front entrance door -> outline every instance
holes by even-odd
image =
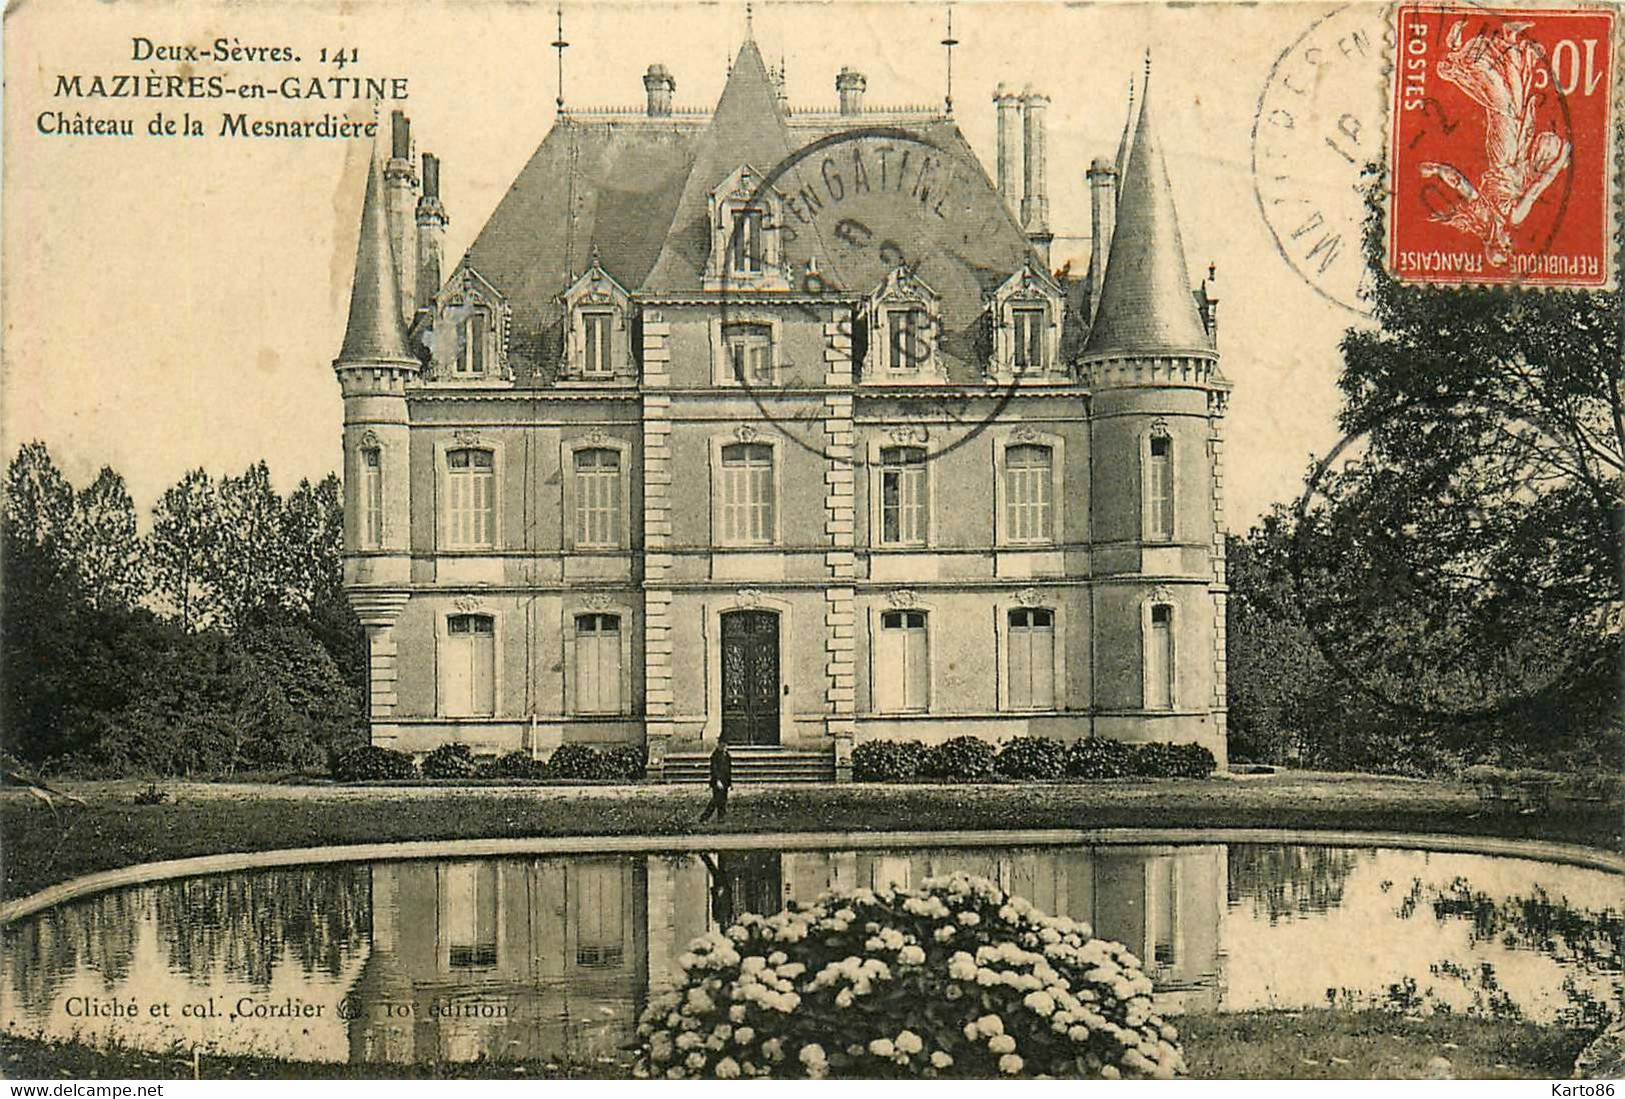
[[[722,739],[733,745],[775,745],[779,743],[780,698],[778,616],[772,611],[746,610],[722,614]]]

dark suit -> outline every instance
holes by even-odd
[[[719,821],[725,819],[727,797],[732,784],[732,758],[726,744],[720,742],[711,755],[709,763],[709,783],[712,795],[711,801],[699,820],[703,823],[715,815]]]

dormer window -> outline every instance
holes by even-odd
[[[485,377],[492,357],[490,344],[492,327],[489,314],[483,307],[474,307],[464,316],[461,328],[461,351],[454,365],[454,373],[461,378]]]
[[[1027,263],[995,291],[987,308],[993,333],[993,351],[988,373],[992,381],[1054,384],[1065,381],[1066,375],[1060,360],[1060,332],[1064,301],[1060,287],[1041,269]]]
[[[867,307],[867,353],[862,360],[861,381],[867,384],[941,384],[947,380],[938,344],[940,325],[939,299],[934,291],[906,267],[898,267],[870,297]]]
[[[1044,372],[1048,367],[1044,338],[1045,310],[1040,307],[1019,307],[1012,310],[1014,333],[1014,363],[1016,374],[1027,375]]]
[[[703,281],[705,289],[716,290],[731,288],[747,289],[786,290],[790,288],[782,254],[783,194],[771,186],[763,186],[764,175],[745,163],[710,193],[710,209],[712,241]]]
[[[487,386],[510,382],[512,377],[505,346],[509,315],[508,305],[493,286],[472,269],[465,267],[458,271],[436,297],[433,323],[424,337],[431,355],[430,382]]]
[[[736,275],[760,275],[764,265],[763,210],[747,208],[733,211],[729,245],[730,271]]]
[[[561,295],[564,335],[559,375],[563,383],[631,384],[636,378],[629,331],[632,310],[630,296],[604,268],[595,249],[590,267]]]
[[[583,344],[583,375],[589,377],[603,377],[612,374],[612,331],[614,316],[611,312],[600,310],[582,312]]]

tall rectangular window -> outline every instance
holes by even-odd
[[[486,372],[490,327],[489,316],[484,309],[475,307],[466,315],[463,325],[463,343],[462,354],[457,362],[455,373],[468,376],[483,376]]]
[[[734,274],[757,274],[763,270],[763,230],[764,224],[763,211],[755,209],[745,209],[734,212],[729,243],[730,265]]]
[[[488,450],[465,448],[447,451],[446,522],[449,548],[480,548],[492,546],[494,538],[494,464],[492,452]]]
[[[1016,373],[1042,373],[1046,367],[1044,359],[1044,310],[1037,308],[1018,308],[1013,311],[1014,331],[1015,367]]]
[[[1164,710],[1173,709],[1174,640],[1173,635],[1173,610],[1171,606],[1159,604],[1152,607],[1150,613],[1150,635],[1147,641],[1145,668],[1145,699],[1147,709]]]
[[[577,450],[574,456],[574,545],[579,548],[618,548],[622,543],[622,477],[619,451],[601,448]]]
[[[1172,440],[1166,436],[1150,438],[1147,490],[1148,536],[1157,539],[1172,539],[1174,526],[1174,493],[1172,459]]]
[[[447,621],[447,633],[441,659],[441,688],[442,710],[446,716],[485,716],[494,714],[495,649],[494,644],[494,621],[489,615],[451,615]]]
[[[1051,609],[1021,608],[1008,611],[1008,652],[1007,677],[1009,688],[1009,707],[1013,709],[1053,709],[1055,705],[1055,654],[1054,613]]]
[[[1053,455],[1050,447],[1036,444],[1017,444],[1005,449],[1005,501],[1007,541],[1014,543],[1045,543],[1053,540],[1052,523],[1052,476]]]
[[[886,311],[888,331],[889,369],[894,372],[917,372],[929,359],[927,314],[922,310],[906,308],[894,308]]]
[[[582,371],[584,375],[598,377],[609,376],[613,371],[611,341],[613,326],[613,313],[598,311],[582,313],[584,348]]]
[[[378,548],[383,543],[383,477],[380,448],[368,447],[360,451],[361,466],[360,513],[359,535],[362,548]]]
[[[614,714],[622,711],[622,695],[621,624],[618,616],[609,614],[581,614],[575,619],[574,684],[575,712],[582,714]]]
[[[880,712],[922,712],[928,710],[930,698],[929,645],[926,613],[922,611],[886,611],[881,616],[881,627],[874,666],[874,691],[876,707]]]
[[[774,380],[773,368],[771,327],[759,324],[732,324],[723,331],[730,377],[735,381],[741,381],[747,384],[772,384]]]
[[[775,536],[773,448],[769,445],[738,443],[722,447],[720,477],[720,543],[731,545],[770,545]]]
[[[926,542],[928,531],[928,484],[924,450],[916,447],[892,447],[881,450],[880,493],[881,543],[891,545],[921,545]]]
[[[624,960],[625,918],[624,903],[624,881],[620,863],[585,863],[574,866],[574,910],[576,937],[576,964],[588,968],[611,968],[620,966]]]
[[[498,887],[496,863],[486,862],[460,862],[442,866],[441,877],[445,903],[445,921],[442,927],[449,966],[454,969],[491,968],[497,964],[498,937],[497,933]]]

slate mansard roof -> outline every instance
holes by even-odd
[[[561,308],[556,297],[597,258],[605,271],[630,291],[652,297],[698,295],[711,248],[710,195],[744,164],[765,175],[789,164],[772,182],[775,190],[794,197],[805,187],[828,203],[830,191],[818,172],[826,153],[851,174],[852,145],[839,139],[851,135],[870,159],[889,130],[912,135],[899,143],[918,166],[928,156],[942,164],[939,180],[952,177],[933,236],[924,238],[919,210],[905,201],[870,202],[853,211],[872,235],[873,246],[859,253],[830,235],[838,218],[822,215],[784,247],[786,256],[797,273],[814,264],[824,285],[850,299],[863,298],[880,285],[889,269],[878,253],[879,241],[896,240],[922,280],[941,297],[944,353],[962,363],[953,373],[966,381],[980,380],[980,367],[969,369],[985,298],[1034,255],[1026,236],[952,118],[936,113],[840,115],[787,113],[754,41],[742,46],[713,114],[662,117],[562,115],[516,179],[462,260],[503,294],[512,310],[515,367],[524,372],[557,360]],[[817,154],[796,160],[794,155],[827,140]]]

